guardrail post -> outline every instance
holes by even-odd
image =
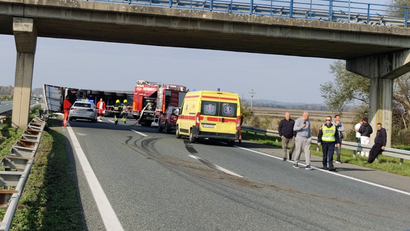
[[[210,0],[210,11],[213,11],[213,0]]]
[[[169,8],[172,8],[172,0],[169,0]]]
[[[406,7],[405,10],[405,20],[404,24],[407,28],[408,14],[408,7]]]
[[[253,6],[254,0],[250,0],[250,14],[253,14]]]
[[[293,16],[293,0],[291,0],[290,3],[289,13],[289,17],[292,18]]]

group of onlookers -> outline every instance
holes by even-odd
[[[303,150],[305,154],[306,164],[305,170],[312,170],[311,163],[310,146],[312,138],[311,129],[311,124],[309,120],[309,112],[305,111],[300,118],[295,121],[291,119],[289,111],[285,113],[285,118],[281,120],[278,129],[279,135],[282,139],[282,147],[284,151],[283,161],[290,160],[294,160],[293,168],[299,168],[299,162],[302,151]],[[333,122],[331,116],[327,116],[325,123],[320,126],[318,137],[318,147],[322,146],[323,157],[322,161],[323,169],[331,171],[337,171],[333,164],[333,156],[336,151],[336,163],[340,164],[342,163],[340,158],[343,135],[342,131],[345,131],[343,124],[340,120],[340,115],[335,115]],[[387,140],[386,130],[382,127],[381,123],[377,123],[377,132],[374,144],[369,152],[363,151],[361,144],[370,144],[370,135],[372,134],[373,130],[365,117],[359,123],[355,125],[356,136],[358,144],[358,148],[354,155],[355,158],[357,152],[360,156],[368,157],[367,163],[372,163],[385,148]]]
[[[376,136],[374,142],[374,144],[371,149],[370,152],[363,151],[361,145],[361,144],[365,144],[366,145],[370,143],[370,136],[373,132],[373,130],[370,124],[368,123],[367,118],[363,118],[359,123],[355,125],[356,137],[358,145],[358,149],[355,153],[362,156],[368,157],[368,163],[372,163],[383,150],[385,149],[387,141],[387,133],[385,128],[383,128],[381,123],[377,123],[377,131]]]

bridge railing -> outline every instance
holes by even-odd
[[[229,13],[262,15],[267,16],[329,21],[349,23],[360,23],[390,26],[408,26],[409,8],[405,6],[397,6],[357,2],[346,0],[93,0],[95,1],[142,5],[161,7],[209,11]]]
[[[410,151],[403,150],[399,149],[390,148],[386,148],[383,152],[383,155],[392,157],[399,158],[401,163],[402,163],[404,158],[405,159],[410,160]],[[278,131],[274,130],[270,130],[264,129],[245,126],[242,126],[242,134],[244,131],[247,133],[261,134],[274,136],[279,138],[279,134]],[[352,150],[354,154],[358,148],[358,143],[354,142],[351,142],[343,141],[342,146],[343,149],[347,149]],[[369,152],[372,146],[373,145],[368,145],[360,144],[360,148],[361,147],[363,151]],[[312,144],[317,144],[317,137],[312,137]]]

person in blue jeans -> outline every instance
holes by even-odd
[[[318,144],[317,142],[318,147],[322,146],[323,157],[322,161],[323,167],[326,170],[332,171],[336,171],[333,164],[333,156],[335,145],[339,148],[340,148],[340,140],[339,133],[337,129],[337,126],[331,122],[332,120],[331,116],[327,116],[326,119],[326,123],[322,125],[319,131],[318,140]]]

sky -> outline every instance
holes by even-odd
[[[331,81],[335,78],[330,72],[330,65],[337,60],[291,56],[258,54],[207,50],[152,46],[60,39],[40,38],[37,41],[32,88],[39,88],[46,84],[84,89],[103,90],[133,91],[136,81],[143,80],[184,85],[191,90],[219,90],[238,93],[241,98],[250,99],[252,90],[255,92],[253,99],[273,100],[288,103],[324,103],[320,90],[320,84]],[[0,35],[0,86],[14,86],[14,82],[16,59],[16,51],[14,37],[9,35]],[[373,0],[372,3],[385,4],[385,0]]]

